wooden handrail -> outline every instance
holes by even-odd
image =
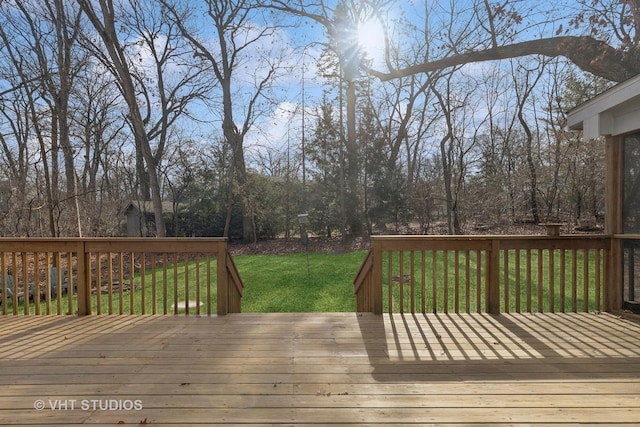
[[[357,296],[356,301],[356,312],[369,312],[373,311],[372,301],[373,265],[373,252],[370,250],[367,254],[354,280],[354,292]]]
[[[0,297],[2,314],[19,314],[17,291],[23,292],[25,296],[22,310],[24,314],[166,314],[183,312],[187,314],[212,314],[212,296],[215,291],[218,296],[216,313],[241,312],[242,281],[228,251],[226,238],[98,238],[22,239],[0,238]],[[7,298],[9,277],[15,290],[11,299]],[[209,274],[217,268],[217,276]]]
[[[229,291],[228,298],[228,312],[233,313],[241,313],[241,305],[240,305],[243,294],[244,285],[240,276],[237,270],[237,268],[229,252],[225,250],[226,256],[226,269],[228,276],[228,287]]]
[[[512,311],[583,311],[608,309],[612,292],[607,279],[610,267],[609,256],[612,236],[594,235],[533,236],[372,236],[372,247],[354,281],[354,290],[357,296],[357,310],[381,313],[384,303],[385,311],[413,312],[439,311],[448,312],[477,311],[495,314]]]
[[[368,275],[372,274],[373,260],[372,251],[370,250],[367,254],[354,280],[354,292],[357,294],[360,288],[364,283]]]

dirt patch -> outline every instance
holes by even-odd
[[[229,246],[229,250],[232,255],[274,254],[286,254],[303,253],[307,251],[311,253],[343,253],[369,249],[371,240],[363,238],[358,238],[343,243],[341,239],[332,239],[310,238],[307,245],[304,245],[299,238],[291,238],[289,239],[277,239],[261,241],[256,243],[230,242]]]
[[[308,246],[304,245],[299,237],[293,237],[289,239],[277,239],[261,241],[254,243],[245,243],[241,241],[230,241],[229,250],[232,255],[277,254],[286,254],[303,253],[307,250],[311,253],[343,253],[370,249],[370,239],[366,237],[360,237],[344,242],[339,238],[332,239],[313,237],[309,239]],[[546,235],[546,228],[541,225],[524,223],[509,225],[497,225],[479,224],[469,227],[463,232],[467,235]],[[602,227],[597,226],[584,229],[567,224],[562,226],[560,232],[563,234],[602,233]],[[447,230],[446,224],[433,224],[430,235],[447,235]],[[416,230],[404,230],[406,235],[419,234]],[[394,230],[386,234],[398,234]]]

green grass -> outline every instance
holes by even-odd
[[[353,280],[366,254],[365,250],[343,254],[309,254],[309,267],[307,271],[307,258],[305,254],[283,255],[250,255],[233,257],[245,287],[242,308],[243,312],[355,312],[355,296],[353,292]]]

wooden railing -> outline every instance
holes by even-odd
[[[354,282],[358,312],[388,312],[414,313],[419,312],[485,312],[496,314],[503,312],[535,312],[598,311],[607,309],[611,290],[606,284],[609,255],[612,239],[606,235],[589,236],[384,236],[372,237],[372,246]]]
[[[223,238],[179,239],[170,238],[150,239],[137,239],[127,238],[115,239],[100,238],[96,239],[0,239],[0,301],[2,314],[75,314],[81,315],[94,314],[224,314],[241,311],[243,284],[233,261],[227,250],[227,241]]]

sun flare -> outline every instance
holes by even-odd
[[[365,52],[368,57],[373,60],[378,60],[383,58],[384,54],[385,41],[384,32],[382,25],[377,19],[371,19],[359,25],[357,35],[358,33],[358,43]]]

